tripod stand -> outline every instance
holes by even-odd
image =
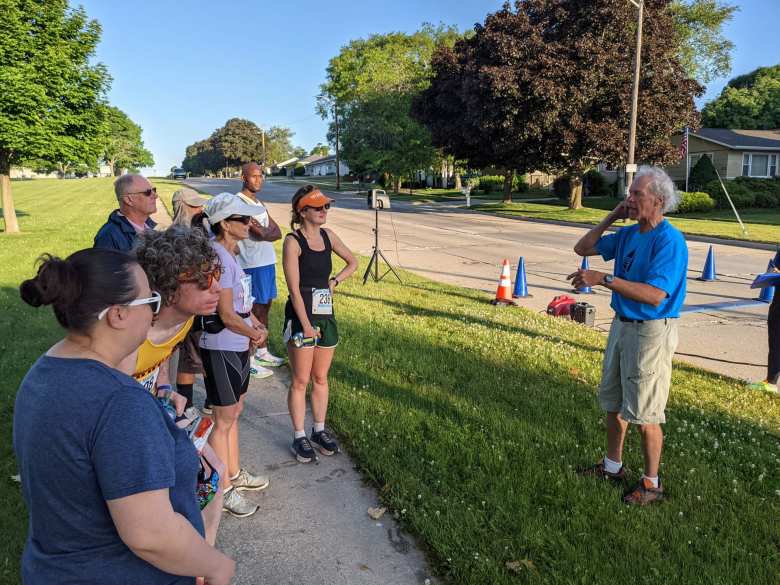
[[[363,277],[363,284],[365,285],[370,275],[375,282],[380,282],[388,273],[392,272],[401,284],[402,282],[400,277],[384,255],[379,247],[378,213],[379,208],[375,206],[375,227],[373,228],[374,236],[374,241],[373,252],[366,270]],[[379,273],[379,264],[380,258],[384,261],[388,268],[380,277]]]

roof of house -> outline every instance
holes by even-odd
[[[274,166],[278,168],[286,167],[287,166],[298,161],[298,157],[293,157],[291,158],[286,160],[275,164]]]
[[[309,164],[318,164],[329,163],[335,161],[335,154],[331,155],[322,156],[316,160]]]
[[[320,159],[325,158],[318,154],[313,154],[301,159],[297,162],[304,165],[305,166],[316,162],[320,162]]]
[[[690,134],[702,139],[738,150],[780,150],[780,129],[770,130],[750,130],[715,128],[702,128],[697,131]]]

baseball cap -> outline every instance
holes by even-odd
[[[207,203],[208,199],[204,198],[196,190],[189,188],[182,188],[173,193],[172,203],[182,202],[193,207],[202,207]]]
[[[265,210],[264,206],[257,204],[250,204],[246,202],[236,194],[227,192],[223,192],[210,199],[205,205],[204,210],[210,224],[213,225],[231,216],[247,216],[251,217],[263,213]]]
[[[335,200],[326,196],[319,190],[314,190],[302,197],[297,204],[297,211],[301,211],[303,208],[308,206],[313,207],[319,207],[332,202]]]

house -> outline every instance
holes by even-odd
[[[325,156],[321,156],[307,163],[306,162],[305,175],[308,176],[315,176],[336,175],[336,159],[335,155],[329,155]],[[339,160],[339,175],[344,176],[349,174],[349,167],[345,164],[343,160]]]
[[[697,131],[689,133],[688,162],[691,170],[703,155],[709,157],[722,179],[733,179],[740,176],[766,178],[780,176],[778,169],[778,161],[780,157],[780,129],[770,130],[750,130],[715,128],[703,128]],[[677,164],[665,167],[667,171],[676,183],[684,185],[686,174],[684,157]],[[682,138],[682,134],[672,137],[673,144],[679,148]]]

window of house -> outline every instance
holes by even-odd
[[[743,153],[742,176],[759,177],[768,177],[777,176],[777,154],[751,153]]]
[[[693,153],[689,155],[689,170],[693,169],[702,157],[705,156],[709,158],[712,163],[713,161],[713,153]]]

